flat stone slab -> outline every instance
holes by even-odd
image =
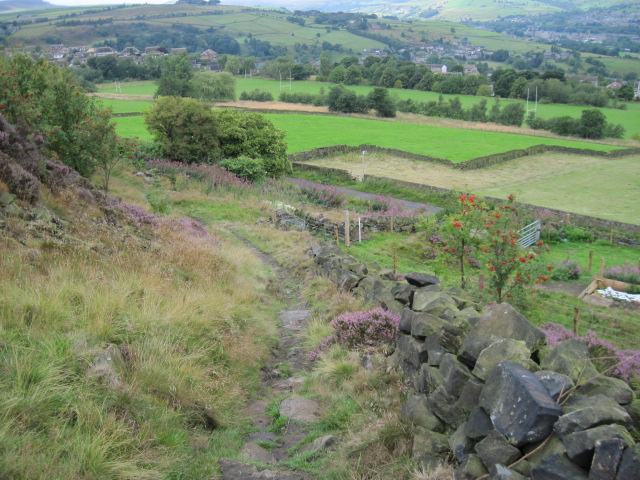
[[[304,480],[303,475],[267,470],[259,470],[255,466],[226,458],[220,459],[220,464],[222,476],[222,480]]]
[[[241,453],[241,457],[248,460],[258,461],[267,464],[272,465],[277,463],[276,459],[272,453],[268,450],[260,446],[255,443],[248,443],[243,446]]]
[[[312,314],[312,310],[289,310],[287,311],[283,311],[279,313],[279,318],[283,323],[285,328],[291,330],[296,330],[300,329],[305,322],[310,318]]]
[[[320,407],[317,401],[304,398],[296,397],[289,397],[282,400],[279,410],[280,415],[288,417],[293,420],[304,422],[313,422],[318,420],[319,416],[318,412]]]

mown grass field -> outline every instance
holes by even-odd
[[[345,144],[354,146],[365,144],[394,149],[462,162],[478,157],[539,144],[543,143],[578,148],[587,148],[603,151],[613,150],[617,147],[602,144],[546,138],[504,133],[454,129],[450,128],[371,119],[298,114],[266,114],[265,116],[278,128],[287,132],[288,154],[320,147]],[[117,128],[120,135],[145,139],[150,139],[150,134],[144,129],[143,117],[121,117],[117,119]]]
[[[289,89],[289,81],[279,81],[261,78],[250,78],[237,77],[236,82],[236,91],[237,97],[244,91],[248,92],[258,89],[270,92],[277,101],[281,91],[316,94],[323,90],[327,93],[333,84],[309,81],[293,81]],[[598,109],[605,114],[608,122],[623,125],[625,129],[625,138],[629,138],[636,133],[640,133],[640,102],[628,102],[626,110],[607,108]],[[548,118],[565,115],[577,118],[581,117],[582,111],[592,107],[555,104],[538,104],[537,115],[541,118]],[[153,95],[157,88],[155,82],[122,82],[118,93],[129,95]],[[411,99],[418,102],[437,101],[440,94],[433,92],[428,92],[400,89],[389,89],[391,94],[402,100]],[[465,109],[480,102],[482,97],[459,95],[443,95],[445,100],[458,97]],[[348,88],[361,95],[366,95],[374,88],[365,86],[349,86]],[[116,93],[116,89],[113,83],[99,85],[99,93]],[[502,106],[515,102],[527,103],[516,100],[500,99]],[[494,102],[494,98],[486,98],[488,111]]]
[[[432,163],[402,159],[378,154],[370,154],[365,157],[365,169],[368,174],[457,190],[463,190],[504,199],[513,192],[519,201],[536,205],[629,223],[640,224],[640,212],[637,194],[640,189],[640,171],[637,167],[640,157],[636,156],[610,160],[601,158],[569,155],[549,154],[520,158],[507,163],[478,170],[463,171]],[[353,154],[335,158],[319,159],[309,163],[320,166],[342,169],[358,175],[362,172],[361,155]]]

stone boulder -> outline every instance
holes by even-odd
[[[509,465],[519,459],[522,455],[519,449],[511,445],[505,436],[495,430],[491,430],[486,437],[475,445],[475,449],[486,468],[490,469],[493,465],[498,464]]]
[[[427,404],[427,398],[423,395],[416,395],[410,399],[401,409],[400,415],[411,422],[415,425],[437,433],[444,433],[444,424],[432,413]]]
[[[560,396],[560,395],[569,392],[574,386],[573,381],[568,376],[546,370],[540,370],[533,373],[540,381],[547,390],[552,398],[557,402]]]
[[[489,415],[496,430],[506,436],[510,443],[516,446],[520,446],[542,440],[551,433],[553,424],[562,413],[561,408],[549,395],[547,391],[534,374],[522,366],[508,362],[501,362],[490,373],[480,395],[480,405]]]
[[[459,358],[473,366],[481,352],[497,340],[507,338],[524,341],[528,349],[534,353],[545,341],[546,337],[542,331],[532,326],[528,320],[507,303],[502,303],[491,308],[472,328],[466,337],[458,353]]]
[[[627,446],[632,446],[635,444],[631,436],[624,427],[617,425],[603,425],[569,434],[562,438],[563,443],[567,450],[567,455],[571,461],[584,468],[588,468],[592,463],[596,442],[601,441],[615,439],[620,439]]]
[[[423,287],[440,283],[439,278],[433,275],[429,275],[427,274],[414,272],[409,274],[405,275],[405,279],[410,285],[418,287]]]
[[[597,371],[590,360],[590,355],[587,347],[585,343],[576,339],[570,339],[559,343],[547,352],[542,359],[540,365],[542,369],[548,370],[568,376],[576,384],[598,375]]]
[[[502,361],[506,361],[521,365],[526,368],[532,369],[532,363],[530,359],[531,354],[524,341],[506,338],[497,340],[481,351],[478,357],[472,373],[477,377],[485,381],[489,373],[496,365]]]

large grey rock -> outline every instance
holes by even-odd
[[[638,472],[640,472],[640,445],[637,445],[632,448],[626,448],[623,453],[622,458],[619,464],[615,480],[637,480],[638,476]]]
[[[593,459],[589,473],[589,480],[613,480],[623,453],[625,446],[624,442],[619,439],[607,439],[609,440],[596,441]]]
[[[451,395],[443,385],[441,385],[432,393],[428,397],[428,404],[431,410],[443,421],[454,428],[458,427],[465,421],[465,414],[463,409],[457,404],[455,396]]]
[[[413,460],[427,465],[435,463],[437,464],[437,460],[449,452],[448,436],[440,433],[433,432],[421,427],[415,427],[414,432],[412,455]]]
[[[540,364],[542,369],[552,371],[566,375],[576,384],[599,374],[590,360],[590,355],[587,347],[584,342],[574,339],[569,339],[558,344],[551,349],[545,355]]]
[[[430,285],[437,284],[441,283],[440,282],[439,278],[433,275],[424,274],[424,273],[413,272],[409,274],[405,275],[405,280],[411,285],[418,287],[424,287]]]
[[[458,353],[462,360],[473,366],[482,351],[497,340],[507,338],[524,341],[529,351],[536,351],[544,342],[546,337],[543,332],[531,325],[528,320],[508,304],[502,303],[491,308],[472,328],[466,337]]]
[[[439,342],[439,333],[435,333],[426,337],[424,340],[428,353],[428,364],[432,366],[439,366],[443,356],[446,352],[442,347]]]
[[[606,424],[618,424],[626,427],[631,425],[631,419],[627,412],[621,407],[613,408],[609,406],[602,406],[595,404],[594,405],[573,411],[561,416],[554,425],[554,431],[562,438],[569,434]]]
[[[494,429],[490,418],[484,410],[480,408],[477,408],[471,412],[464,426],[466,435],[473,440],[480,440],[484,438]]]
[[[411,333],[413,318],[416,314],[410,308],[404,307],[401,313],[401,318],[398,326],[398,330],[402,333],[409,335]]]
[[[527,459],[529,470],[528,472],[523,471],[519,472],[527,475],[531,475],[531,469],[537,466],[547,457],[556,455],[565,456],[566,459],[566,448],[560,439],[555,434],[548,439],[543,440],[542,442],[526,445],[523,449],[523,454],[528,455]]]
[[[506,338],[497,340],[481,351],[478,357],[472,374],[481,379],[485,380],[492,369],[501,361],[506,361],[518,364],[531,370],[531,354],[524,341]]]
[[[306,450],[308,452],[317,453],[325,451],[331,449],[341,441],[339,437],[331,435],[327,435],[322,437],[316,438],[312,443]]]
[[[465,424],[463,424],[449,436],[449,446],[456,460],[460,462],[464,461],[472,450],[473,442],[465,433]]]
[[[430,394],[439,386],[443,383],[443,378],[439,368],[433,367],[426,364],[423,364],[418,375],[417,390],[424,393]]]
[[[399,351],[404,359],[418,369],[419,369],[421,365],[427,361],[427,348],[424,342],[419,341],[408,335],[399,334],[396,341],[396,350]]]
[[[416,289],[417,288],[410,285],[404,284],[399,284],[392,288],[391,292],[394,296],[395,300],[399,302],[404,305],[410,305],[413,294]]]
[[[338,286],[337,284],[339,290],[345,292],[351,292],[355,288],[356,288],[361,278],[349,271],[344,270],[340,276],[338,282]]]
[[[548,391],[550,396],[556,401],[558,401],[560,395],[568,392],[574,387],[573,381],[568,376],[558,373],[546,370],[541,370],[534,372],[534,374]]]
[[[619,409],[620,405],[611,398],[605,395],[600,394],[592,396],[579,395],[574,393],[568,397],[563,405],[563,414],[566,414],[596,405],[612,409]]]
[[[420,289],[415,292],[414,293],[411,307],[413,311],[431,313],[437,316],[440,315],[447,310],[458,311],[455,301],[450,296],[443,292],[431,292],[424,289]]]
[[[560,407],[549,395],[547,391],[536,377],[529,371],[520,365],[507,362],[502,362],[497,365],[489,375],[480,396],[480,404],[489,415],[496,430],[506,436],[512,445],[519,446],[539,441],[547,437],[551,432],[553,424],[562,412]]]
[[[510,469],[503,465],[497,464],[490,469],[488,480],[525,480],[525,477],[515,471]]]
[[[622,440],[626,445],[633,446],[634,442],[632,438],[625,428],[619,425],[603,425],[586,430],[573,433],[565,436],[562,440],[567,450],[567,456],[575,463],[582,467],[587,468],[591,465],[593,455],[596,442],[600,440],[607,440],[617,438]]]
[[[417,312],[413,314],[411,322],[411,335],[417,338],[422,339],[428,336],[437,333],[447,321],[429,313],[421,312]]]
[[[432,413],[427,404],[427,397],[424,395],[416,395],[407,401],[401,410],[400,415],[416,425],[435,432],[440,433],[444,432],[444,424]]]
[[[600,375],[590,380],[579,387],[578,392],[582,395],[591,396],[601,394],[611,398],[621,405],[628,405],[634,398],[634,393],[630,386],[623,380],[616,378]]]
[[[475,480],[487,474],[487,471],[479,456],[474,454],[470,454],[459,466],[455,471],[455,480]]]
[[[455,312],[453,318],[448,322],[444,324],[437,334],[438,343],[445,352],[453,353],[457,353],[471,329],[473,325],[463,318],[455,317]]]
[[[457,359],[454,355],[449,353],[444,355],[439,368],[443,378],[443,384],[449,393],[458,398],[461,393],[465,385],[472,377],[471,373],[467,367],[459,361]]]
[[[587,475],[581,468],[570,462],[568,458],[564,455],[548,455],[538,465],[532,468],[531,473],[532,480],[587,480]]]
[[[470,412],[477,408],[479,404],[479,400],[482,389],[484,385],[482,381],[472,378],[466,384],[459,398],[458,403],[465,411]]]
[[[275,456],[268,450],[254,443],[248,443],[243,446],[241,453],[241,457],[248,460],[258,461],[259,462],[270,465],[277,463]]]
[[[517,460],[522,456],[519,449],[511,445],[503,435],[495,430],[492,430],[486,437],[475,445],[475,449],[487,469],[490,469],[493,465],[498,464],[509,465]]]
[[[288,417],[292,420],[304,422],[313,422],[318,420],[319,416],[319,403],[313,400],[299,397],[289,397],[282,400],[279,409],[280,416]]]

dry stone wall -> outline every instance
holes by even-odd
[[[638,403],[631,388],[622,380],[598,374],[585,344],[572,338],[551,348],[546,343],[545,335],[509,304],[494,305],[485,311],[464,291],[457,288],[444,289],[436,276],[418,273],[409,274],[400,282],[390,270],[381,269],[378,265],[361,263],[334,246],[324,245],[311,248],[316,263],[342,290],[354,292],[388,309],[402,314],[395,350],[388,361],[402,372],[413,393],[400,414],[414,424],[413,459],[427,468],[434,467],[444,458],[454,458],[456,480],[487,479],[525,479],[542,480],[569,479],[632,480],[640,478],[640,448],[630,433],[632,426],[639,426]]]

